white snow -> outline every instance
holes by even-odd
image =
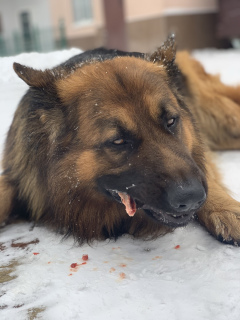
[[[47,320],[110,320],[114,319],[119,320],[129,319],[146,320],[158,319],[165,320],[240,320],[240,248],[222,244],[210,236],[205,229],[194,222],[155,241],[146,242],[139,240],[135,240],[128,236],[123,236],[115,242],[111,241],[97,242],[90,246],[86,244],[81,247],[74,245],[72,238],[62,241],[62,237],[43,227],[36,227],[32,230],[30,223],[24,222],[8,226],[0,230],[0,241],[6,249],[0,252],[2,266],[13,263],[15,270],[9,275],[17,277],[0,285],[0,320],[21,320],[30,319],[31,310],[38,308],[42,310],[36,318]],[[48,54],[26,54],[0,59],[0,146],[2,146],[16,106],[27,87],[12,71],[13,60],[36,68],[46,68],[57,64],[80,52],[77,48],[67,51],[55,52]],[[194,52],[195,57],[202,61],[209,72],[221,73],[223,81],[230,84],[240,83],[240,51],[232,50],[224,51],[208,50]],[[226,185],[230,188],[236,198],[240,200],[240,151],[219,153],[218,164],[223,174]],[[29,245],[24,249],[10,246],[12,243],[29,242],[39,238],[39,243]],[[88,253],[89,259],[86,264],[80,265],[76,270],[71,268],[72,263],[83,264],[82,255]]]

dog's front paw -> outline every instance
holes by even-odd
[[[232,244],[238,246],[240,246],[240,209],[238,213],[226,211],[224,212],[212,212],[208,217],[208,221],[204,224],[207,228],[218,240],[228,244]]]

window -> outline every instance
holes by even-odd
[[[74,22],[79,23],[88,23],[92,21],[93,19],[92,8],[91,4],[91,0],[72,0],[73,8],[73,10]]]
[[[21,25],[22,29],[22,33],[24,45],[24,49],[27,51],[31,51],[32,49],[32,37],[30,21],[30,16],[29,12],[22,12],[20,15]]]

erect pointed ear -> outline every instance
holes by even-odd
[[[168,37],[168,38],[161,47],[159,47],[152,55],[151,54],[149,59],[155,64],[162,66],[166,69],[167,73],[169,76],[172,84],[179,90],[181,90],[184,81],[183,76],[178,68],[177,64],[175,62],[176,52],[176,48],[175,37],[176,36],[172,35]]]
[[[151,61],[154,63],[161,64],[165,66],[168,69],[172,67],[174,63],[176,55],[176,48],[175,37],[176,36],[172,35],[168,37],[168,38],[163,44],[163,45],[158,48],[150,57],[150,61]]]
[[[30,86],[33,87],[46,87],[49,83],[54,81],[55,75],[54,77],[54,72],[52,72],[48,69],[44,71],[38,70],[36,70],[30,67],[25,66],[15,62],[13,65],[13,68],[17,75]]]

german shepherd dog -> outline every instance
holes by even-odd
[[[240,204],[230,197],[221,183],[219,175],[211,160],[210,150],[240,149],[240,88],[234,88],[223,85],[217,77],[207,74],[201,65],[185,52],[176,53],[174,37],[170,38],[152,54],[132,53],[100,48],[83,53],[50,70],[40,71],[14,62],[14,70],[30,87],[19,104],[7,137],[3,159],[3,172],[0,178],[0,222],[6,221],[14,213],[26,213],[29,218],[55,227],[57,231],[73,235],[79,243],[96,239],[116,238],[125,233],[146,239],[152,239],[187,223],[195,216],[217,240],[236,245],[240,244]]]

